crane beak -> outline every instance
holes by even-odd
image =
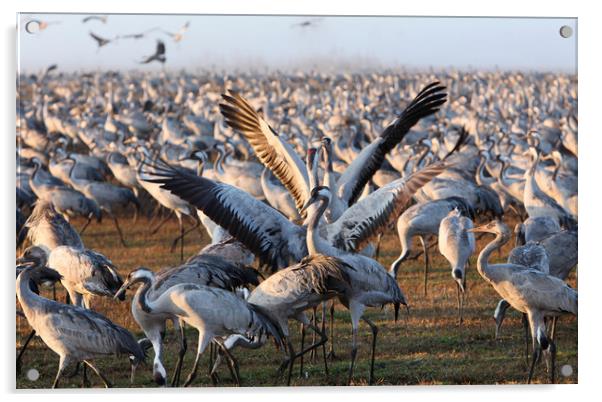
[[[123,300],[125,295],[125,293],[130,284],[128,280],[126,280],[120,288],[115,293],[113,297],[113,299],[118,300]]]
[[[477,227],[469,229],[468,229],[465,231],[472,233],[488,233],[489,231],[488,229],[487,231],[486,225]]]
[[[304,205],[300,211],[301,214],[304,214],[305,212],[309,207],[311,205],[315,202],[316,198],[316,197],[312,195]]]

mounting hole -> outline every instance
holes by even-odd
[[[566,364],[561,367],[561,373],[564,377],[568,377],[572,375],[573,373],[573,369],[571,365]]]
[[[567,38],[571,37],[573,33],[573,29],[569,26],[567,25],[565,25],[561,27],[559,31],[561,37],[566,38]]]
[[[39,371],[37,369],[33,368],[28,370],[26,375],[29,381],[36,381],[39,379],[40,375]]]
[[[36,20],[29,20],[25,25],[25,30],[30,34],[35,34],[40,32],[41,25],[40,21]]]

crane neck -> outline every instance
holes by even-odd
[[[140,280],[142,284],[137,291],[135,296],[137,300],[138,306],[141,310],[149,314],[153,313],[153,309],[152,302],[150,305],[147,296],[149,290],[151,286],[154,279],[144,277]]]
[[[502,233],[498,233],[493,241],[490,242],[480,253],[477,260],[477,270],[484,279],[489,280],[490,275],[489,274],[490,267],[488,261],[492,252],[500,248],[508,242],[509,238]]]
[[[429,146],[423,145],[424,149],[420,155],[419,159],[418,160],[414,166],[414,171],[416,171],[421,165],[424,160],[431,150]]]
[[[312,256],[317,254],[336,255],[335,250],[329,243],[320,236],[319,229],[320,222],[323,215],[328,207],[329,202],[327,198],[320,198],[320,202],[317,208],[308,212],[308,228],[306,240],[309,255]]]
[[[215,169],[217,173],[221,175],[225,173],[223,166],[223,163],[226,153],[220,149],[218,149],[218,157],[215,163],[214,169]]]
[[[71,159],[72,163],[72,165],[69,171],[68,177],[72,184],[76,187],[84,186],[86,183],[86,181],[82,179],[78,178],[75,177],[73,173],[77,163],[74,159]]]
[[[477,184],[481,186],[486,185],[490,185],[494,183],[496,179],[492,178],[486,178],[484,175],[484,169],[487,161],[487,157],[481,155],[481,159],[479,165],[477,169],[477,174],[476,178]]]
[[[40,303],[42,297],[33,292],[30,286],[31,276],[31,272],[33,268],[27,268],[17,277],[16,286],[16,290],[18,299],[23,309],[25,315],[30,323],[33,321],[29,319],[31,310],[35,308],[36,305]]]

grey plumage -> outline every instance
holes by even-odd
[[[83,249],[83,243],[79,235],[67,221],[56,210],[51,202],[43,200],[38,200],[32,212],[24,225],[28,229],[27,234],[27,239],[34,245],[38,245],[43,246],[50,250],[63,245]]]
[[[506,225],[500,221],[496,220],[472,230],[474,232],[494,233],[497,237],[483,249],[479,255],[477,269],[480,275],[514,308],[527,315],[530,326],[534,352],[528,379],[529,383],[532,378],[535,365],[542,350],[546,351],[550,356],[551,367],[550,371],[551,382],[554,380],[554,366],[555,356],[554,333],[548,338],[546,334],[545,317],[554,319],[554,326],[557,317],[563,314],[570,314],[577,315],[578,293],[561,280],[545,273],[525,266],[512,264],[501,264],[489,265],[488,260],[493,251],[509,241],[510,233]]]
[[[91,296],[95,295],[109,297],[113,297],[115,293],[121,286],[123,282],[116,268],[110,260],[101,254],[92,250],[82,249],[66,246],[59,246],[50,252],[48,259],[48,264],[60,273],[64,277],[61,281],[68,293],[73,304],[88,308],[90,307]]]
[[[103,355],[122,354],[133,355],[135,364],[142,362],[145,357],[142,349],[130,333],[125,329],[117,325],[98,313],[75,306],[67,305],[43,298],[30,290],[29,283],[34,269],[48,269],[41,267],[29,268],[24,270],[17,279],[17,295],[28,322],[49,348],[59,355],[59,368],[52,388],[56,387],[66,367],[71,363],[78,363],[83,361],[101,376],[106,386],[111,385],[89,360]]]

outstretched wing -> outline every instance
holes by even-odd
[[[162,187],[193,205],[215,222],[226,229],[230,234],[242,243],[265,263],[274,268],[280,268],[289,265],[289,258],[300,259],[307,253],[305,241],[293,242],[293,238],[304,238],[304,229],[288,221],[281,213],[243,191],[227,184],[213,181],[182,169],[173,167],[165,162],[157,160],[152,174],[155,178],[146,181],[160,183]],[[297,245],[299,249],[293,249]]]
[[[282,139],[253,108],[246,100],[236,93],[230,91],[230,95],[221,95],[227,103],[219,103],[220,110],[227,124],[242,134],[252,146],[260,161],[269,168],[293,196],[297,209],[301,210],[308,198],[310,193],[308,177],[305,164],[289,144]]]
[[[432,179],[447,169],[448,165],[442,162],[437,162],[407,177],[398,179],[375,191],[347,209],[338,220],[331,224],[326,226],[327,237],[335,247],[348,251],[359,251],[376,236],[384,230],[393,220],[397,219],[409,202],[414,193]]]
[[[337,183],[340,198],[348,205],[354,204],[361,194],[365,186],[382,164],[386,154],[392,150],[421,118],[431,115],[438,111],[440,106],[446,102],[447,95],[444,87],[438,82],[434,82],[425,87],[404,110],[399,118],[390,125],[369,145],[363,149],[357,157],[342,174]]]

